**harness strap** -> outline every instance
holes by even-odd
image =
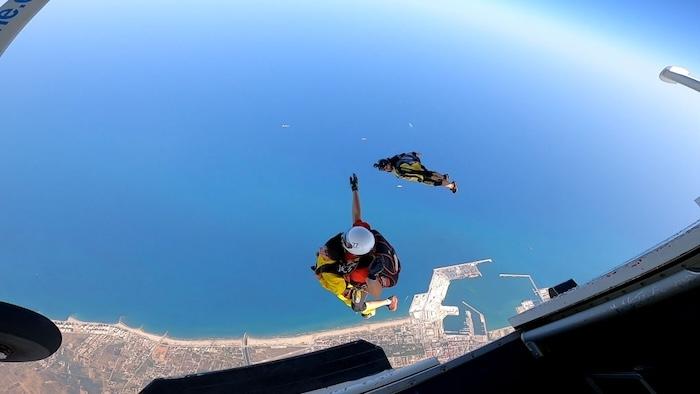
[[[396,156],[396,167],[400,166],[400,165],[405,163],[407,164],[411,164],[415,162],[419,162],[420,164],[420,159],[416,156],[411,153],[403,153]]]
[[[325,264],[321,266],[317,267],[313,266],[311,267],[315,272],[318,276],[322,273],[328,273],[339,274],[340,264],[337,262],[332,262],[334,263]]]

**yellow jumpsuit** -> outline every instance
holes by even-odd
[[[352,284],[348,283],[343,276],[334,273],[320,272],[317,276],[322,287],[335,295],[344,303],[349,307],[352,308],[352,301],[345,296],[347,290],[353,288]],[[317,255],[316,268],[320,267],[327,264],[331,264],[336,262],[327,256],[323,248],[322,248]],[[367,318],[374,316],[376,313],[376,307],[372,308],[368,307],[359,313],[364,317]]]
[[[447,180],[446,176],[426,169],[418,160],[413,162],[404,162],[399,164],[398,167],[393,169],[393,173],[398,177],[411,181],[423,183],[433,186],[439,186],[443,185],[443,181]]]

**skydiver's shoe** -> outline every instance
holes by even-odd
[[[369,319],[376,315],[376,311],[375,309],[364,312],[360,312],[360,315],[365,319]]]
[[[392,296],[388,299],[392,302],[387,306],[390,311],[396,311],[398,307],[398,299],[396,296]]]
[[[452,193],[456,193],[458,188],[456,182],[453,181],[449,184],[448,184],[448,188],[450,189]],[[449,185],[453,185],[451,186],[453,187],[449,187]]]

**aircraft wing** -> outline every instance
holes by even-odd
[[[7,0],[0,8],[0,55],[1,57],[5,50],[25,25],[47,4],[49,0]]]

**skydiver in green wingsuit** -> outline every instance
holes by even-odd
[[[402,153],[389,158],[382,159],[377,162],[373,166],[381,171],[392,172],[398,177],[407,180],[422,183],[433,186],[443,186],[449,189],[455,194],[457,191],[457,184],[453,181],[448,180],[448,174],[442,174],[432,171],[426,169],[421,162],[419,157],[421,153],[415,152]]]

